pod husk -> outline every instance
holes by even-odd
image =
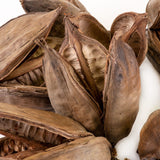
[[[159,127],[160,119],[160,110],[156,110],[151,114],[145,123],[142,129],[141,130],[140,135],[140,139],[138,147],[138,152],[141,159],[159,159],[160,157],[160,149],[159,151],[160,141],[159,137],[160,131],[160,125]]]
[[[78,15],[80,11],[85,12],[83,11],[87,12],[84,6],[77,0],[71,0],[73,1],[67,0],[44,0],[46,1],[42,0],[20,0],[22,5],[22,6],[26,12],[47,12],[55,9],[59,7],[62,7],[63,8],[61,13],[62,17],[65,15],[69,16]]]
[[[41,37],[46,38],[54,23],[61,10],[60,8],[57,9],[48,13],[36,13],[24,15],[17,18],[13,19],[4,25],[0,27],[0,37],[2,37],[0,40],[0,49],[1,47],[0,56],[0,80],[2,80],[6,77],[22,62],[35,47],[37,45],[34,43],[34,39],[38,37],[43,38]]]
[[[47,144],[57,145],[69,140],[73,140],[81,137],[85,137],[93,134],[86,132],[86,130],[77,122],[67,117],[62,116],[54,113],[55,112],[43,111],[39,110],[30,108],[24,108],[17,106],[4,103],[0,103],[0,133],[4,135],[8,135],[9,134],[17,136],[22,137],[35,141],[43,143],[49,143]]]
[[[105,134],[108,140],[114,145],[121,139],[128,135],[131,129],[134,122],[139,109],[139,100],[141,87],[140,86],[140,77],[138,64],[136,59],[135,54],[131,47],[120,38],[115,35],[112,39],[110,46],[109,53],[110,53],[112,57],[108,61],[106,65],[105,83],[103,95],[104,111],[104,124]]]
[[[85,87],[93,97],[99,104],[101,107],[102,105],[102,93],[104,85],[104,77],[105,67],[106,61],[108,57],[108,51],[102,44],[95,40],[91,38],[85,36],[79,32],[71,22],[70,20],[66,18],[65,21],[65,29],[66,35],[59,52],[74,68],[83,80],[86,85]]]
[[[41,42],[37,40],[37,43],[43,48],[45,53],[44,58],[43,65],[44,63],[43,69],[44,67],[44,75],[47,88],[49,97],[53,108],[54,108],[55,112],[62,115],[70,117],[79,122],[89,131],[97,135],[101,135],[103,134],[103,130],[102,123],[100,118],[101,114],[101,111],[99,106],[89,93],[85,90],[79,77],[76,73],[75,71],[69,63],[60,55],[53,49],[49,48],[47,44],[43,41],[44,42]]]
[[[48,96],[47,89],[46,87],[27,86],[23,85],[7,84],[5,84],[7,85],[2,84],[4,85],[0,85],[0,102],[2,103],[6,103],[19,106],[22,107],[33,108],[43,110],[54,111],[52,107]]]
[[[110,31],[109,31],[103,27],[103,25],[95,18],[91,15],[87,13],[82,12],[76,16],[71,17],[70,19],[73,24],[76,25],[79,31],[88,37],[90,37],[98,41],[102,44],[103,44],[108,50],[109,46],[111,39],[111,35]]]
[[[34,155],[30,157],[25,158],[24,160],[63,160],[61,159],[70,160],[83,160],[81,159],[90,160],[110,160],[111,158],[110,147],[111,147],[108,141],[103,137],[96,137],[98,138],[92,137],[85,137],[87,138],[82,138],[66,144],[59,145],[59,146],[48,149],[44,152],[39,153]]]
[[[144,12],[144,14],[140,14],[133,12],[127,12],[120,15],[116,18],[112,24],[111,29],[111,35],[113,36],[115,32],[119,32],[123,38],[123,40],[131,46],[135,53],[139,66],[141,65],[147,53],[148,47],[148,43],[146,33],[146,27],[148,20],[147,16]]]

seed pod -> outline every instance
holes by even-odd
[[[104,46],[97,41],[81,34],[74,26],[70,21],[70,20],[66,18],[65,21],[65,30],[66,34],[64,42],[63,42],[59,52],[74,68],[81,77],[86,85],[85,88],[87,88],[89,92],[100,105],[102,104],[102,92],[104,85],[104,73],[107,56],[108,52]]]
[[[20,0],[20,1],[22,5],[22,6],[26,12],[47,12],[53,10],[54,10],[59,7],[62,7],[63,8],[61,14],[62,16],[66,15],[69,16],[78,15],[80,11],[86,12],[86,10],[82,4],[77,0],[47,0],[43,1],[45,0]]]
[[[117,38],[116,34],[115,34],[111,42],[109,52],[112,56],[106,65],[105,83],[103,95],[104,109],[104,127],[106,136],[109,141],[114,145],[121,139],[128,135],[131,129],[136,117],[139,108],[140,86],[140,77],[138,64],[136,59],[135,54],[131,47],[120,38],[119,37]]]
[[[44,50],[45,54],[43,63],[44,65],[44,75],[47,88],[49,96],[52,106],[54,109],[56,113],[66,116],[70,117],[79,122],[88,130],[96,134],[97,135],[102,135],[103,131],[102,124],[100,119],[101,113],[99,106],[85,89],[82,85],[82,83],[80,79],[73,68],[72,67],[65,59],[54,50],[50,49],[46,43],[45,42],[41,43],[41,42],[37,40],[37,42]]]
[[[0,85],[0,102],[2,103],[6,103],[16,105],[22,107],[33,108],[43,110],[53,111],[53,109],[49,100],[47,91],[46,87],[36,87],[32,86],[16,85],[6,84],[8,85]]]
[[[160,128],[159,124],[160,120],[160,110],[156,110],[151,114],[146,122],[143,127],[140,133],[140,139],[139,143],[138,150],[139,155],[142,160],[148,159],[159,159],[160,157],[160,152],[159,148],[160,144],[159,136],[160,132]]]
[[[85,35],[94,39],[98,41],[104,45],[108,50],[111,39],[111,35],[110,32],[105,29],[102,24],[99,23],[94,17],[87,13],[81,12],[83,13],[81,13],[76,16],[71,17],[70,19],[73,24],[77,26],[78,30]]]
[[[5,137],[0,139],[0,157],[3,157],[3,159],[12,158],[16,157],[18,159],[22,159],[22,157],[25,158],[27,156],[27,157],[32,155],[36,153],[37,151],[44,150],[48,147],[34,141],[28,140],[24,138],[15,136],[16,137],[12,136],[11,136],[12,138]],[[26,155],[25,151],[31,152],[29,153],[31,154],[27,155]],[[22,148],[24,149],[22,152]]]
[[[160,17],[160,13],[159,15],[160,9],[160,1],[158,0],[149,0],[149,1],[146,7],[146,12],[148,15],[148,27],[151,29],[159,29],[160,27],[160,19],[159,21]]]
[[[127,43],[131,46],[135,53],[139,66],[141,65],[146,55],[148,47],[148,43],[146,35],[146,31],[147,19],[148,21],[146,14],[140,14],[132,12],[128,12],[120,15],[115,19],[111,27],[111,31],[112,37],[116,31],[120,33],[126,43]],[[125,35],[125,36],[122,35],[126,34]]]
[[[85,137],[87,138],[82,138],[69,143],[60,145],[56,147],[50,148],[45,151],[34,155],[30,157],[25,158],[24,160],[63,160],[61,159],[70,160],[83,160],[81,159],[90,160],[111,160],[110,147],[110,145],[108,141],[103,137],[96,137],[98,138],[92,137]]]
[[[63,143],[64,142],[76,139],[80,137],[84,137],[92,135],[91,133],[86,132],[86,130],[78,123],[67,117],[64,117],[56,114],[52,112],[44,111],[28,108],[23,108],[16,106],[3,103],[1,103],[0,106],[0,133],[4,135],[8,136],[8,134],[14,135],[22,137],[39,142],[44,143],[44,145],[47,143],[52,145],[52,146]],[[58,143],[57,142],[55,135],[61,136],[60,137]]]
[[[31,51],[36,45],[33,41],[34,39],[38,37],[42,37],[46,38],[50,30],[53,25],[55,20],[59,14],[59,13],[61,9],[59,7],[58,9],[48,13],[36,13],[24,15],[14,19],[10,21],[4,25],[0,28],[0,37],[2,37],[0,40],[0,49],[1,47],[0,56],[0,80],[4,79],[7,76],[26,58]]]
[[[160,46],[159,48],[160,42],[160,30],[159,32],[160,26],[160,13],[159,15],[160,9],[160,2],[156,0],[150,0],[147,5],[146,9],[147,15],[148,13],[149,20],[148,25],[149,27],[147,31],[148,31],[148,52],[147,56],[150,61],[157,71],[160,73]]]

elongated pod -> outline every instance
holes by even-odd
[[[45,51],[44,62],[43,60],[44,68],[44,72],[45,80],[50,100],[53,108],[54,108],[55,112],[60,114],[66,116],[70,117],[79,122],[88,130],[96,134],[97,135],[102,135],[103,133],[102,125],[100,117],[101,115],[101,111],[98,104],[96,102],[92,97],[85,89],[82,85],[81,81],[75,71],[69,63],[60,55],[54,50],[50,49],[47,45],[46,43],[40,43],[41,47],[43,47]]]
[[[112,41],[110,45],[110,49],[109,51],[112,56],[106,65],[105,83],[103,96],[104,108],[104,124],[105,134],[108,140],[114,145],[121,139],[128,135],[131,129],[136,117],[137,113],[139,109],[139,100],[141,87],[140,86],[140,77],[138,64],[132,48],[120,38],[115,35],[112,39]]]

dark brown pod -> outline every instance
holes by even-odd
[[[46,87],[27,86],[23,85],[7,84],[6,85],[2,84],[4,85],[0,85],[0,102],[2,103],[6,103],[16,105],[22,107],[33,108],[43,110],[54,111],[51,105],[50,100],[49,100],[47,91]]]
[[[111,36],[110,31],[106,30],[103,26],[103,25],[98,22],[94,17],[87,13],[81,12],[83,13],[81,13],[76,16],[71,17],[70,19],[73,24],[77,26],[79,31],[85,35],[94,39],[98,41],[104,45],[108,50],[111,39]]]
[[[85,137],[87,138],[82,138],[69,143],[60,145],[56,147],[50,148],[45,151],[34,155],[30,157],[25,158],[24,160],[65,160],[106,160],[111,160],[111,156],[110,149],[111,146],[107,140],[103,137],[96,137],[98,138],[92,137]]]
[[[85,87],[97,102],[101,105],[102,103],[102,93],[104,86],[104,77],[105,67],[106,61],[108,57],[108,50],[100,43],[99,42],[80,33],[71,22],[70,20],[66,18],[65,21],[65,38],[60,49],[60,53],[72,66],[77,72],[83,80],[86,85]]]
[[[139,100],[141,87],[140,86],[140,77],[138,64],[136,59],[135,54],[131,47],[120,38],[119,39],[119,35],[117,39],[116,34],[115,34],[111,42],[109,52],[111,56],[109,60],[106,65],[105,83],[103,95],[104,109],[104,124],[105,134],[108,140],[114,145],[121,139],[128,135],[131,129],[134,122],[139,109]]]
[[[148,43],[146,33],[147,17],[147,15],[145,14],[140,14],[133,12],[128,12],[120,15],[115,19],[111,27],[111,32],[112,36],[113,36],[115,32],[119,32],[120,36],[123,36],[123,40],[131,46],[135,53],[139,66],[141,65],[146,55],[148,48]],[[125,36],[122,35],[126,34],[125,35]]]
[[[35,47],[36,45],[33,40],[37,38],[37,37],[41,37],[46,38],[54,23],[61,10],[59,7],[58,9],[48,13],[37,13],[24,15],[14,19],[10,21],[4,25],[0,28],[0,37],[2,37],[0,40],[0,49],[1,47],[0,54],[0,80],[2,80],[6,77],[22,62]]]
[[[56,113],[66,116],[70,117],[79,122],[88,130],[96,134],[97,135],[102,135],[103,133],[103,129],[100,117],[101,117],[101,111],[99,106],[89,93],[86,90],[83,86],[81,80],[71,65],[60,55],[54,50],[49,48],[47,44],[45,42],[41,43],[41,42],[37,40],[37,43],[43,48],[45,53],[44,58],[43,65],[44,63],[44,75],[47,88],[49,96],[52,106],[54,109]]]
[[[156,110],[151,114],[146,122],[143,127],[140,133],[140,139],[138,147],[138,151],[139,155],[142,160],[156,160],[160,159],[160,148],[159,150],[160,143],[159,139],[160,131],[160,124],[159,126],[160,120],[160,110]]]

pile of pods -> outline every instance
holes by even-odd
[[[159,73],[160,71],[160,0],[150,0],[146,8],[146,13],[141,14],[132,12],[123,13],[116,18],[113,22],[110,31],[106,30],[86,9],[78,0],[19,0],[27,13],[12,20],[0,27],[0,133],[6,136],[0,139],[0,160],[105,160],[109,160],[114,159],[113,155],[114,147],[118,141],[127,136],[130,132],[137,115],[139,108],[139,101],[141,89],[139,68],[147,54],[147,56]],[[156,110],[148,119],[141,131],[139,145],[137,151],[142,160],[160,159],[160,110]]]

